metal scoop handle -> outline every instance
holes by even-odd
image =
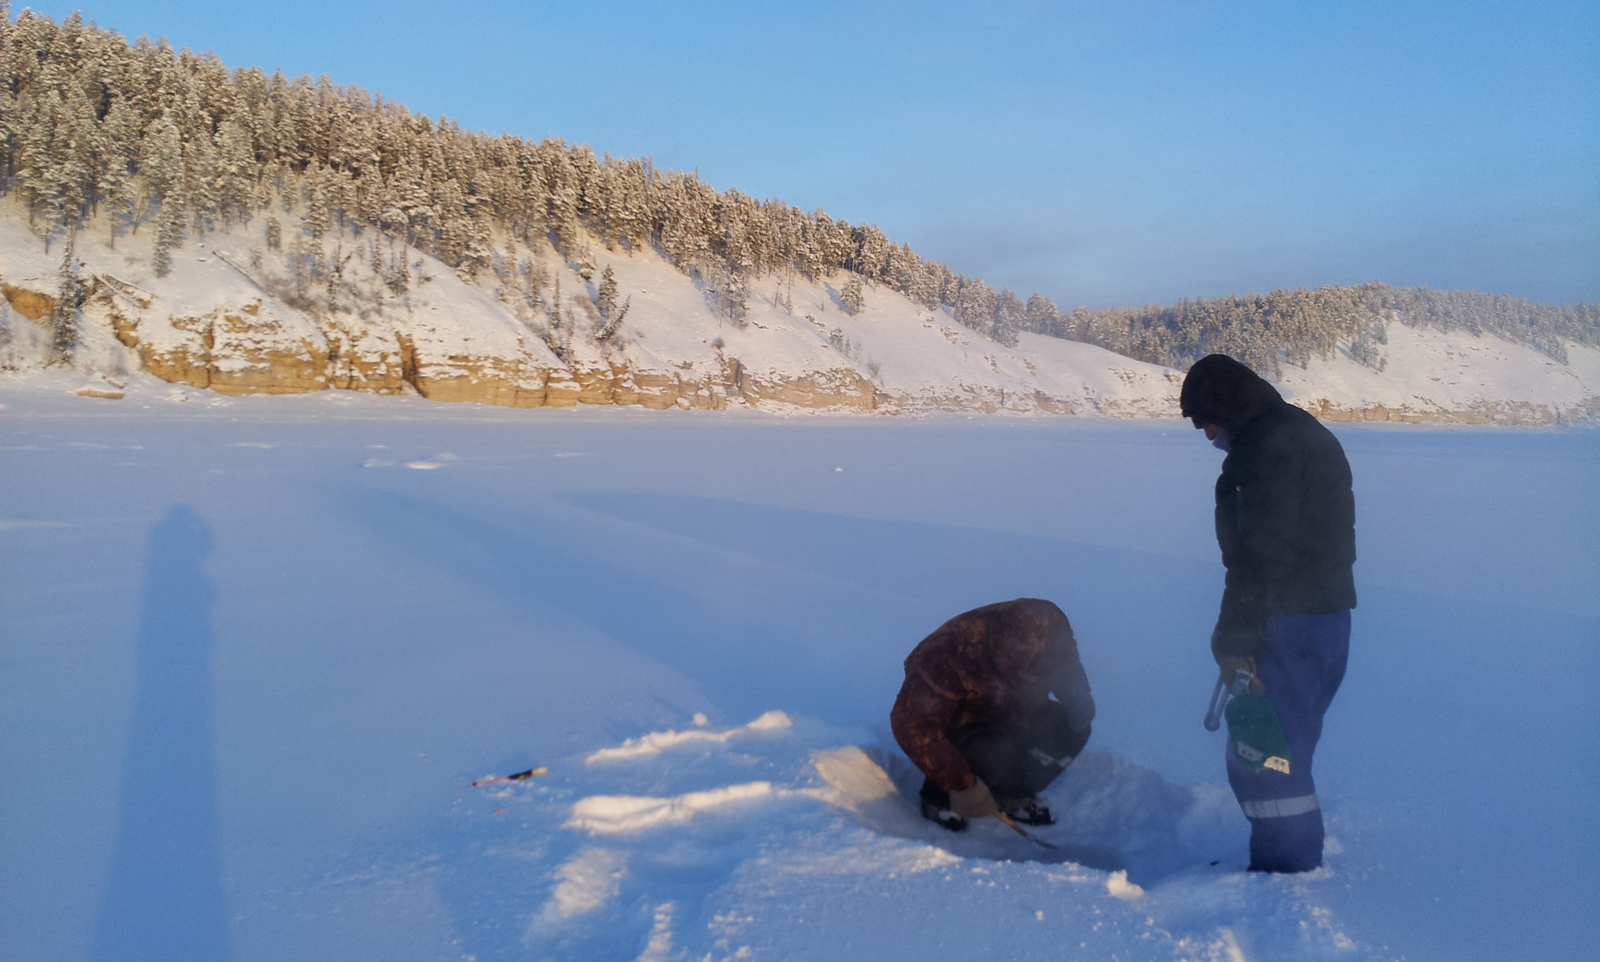
[[[1040,847],[1053,850],[1059,847],[1032,834],[1008,816],[997,810],[993,813],[997,819],[1017,833]]]
[[[1211,698],[1209,707],[1204,719],[1204,726],[1207,731],[1214,731],[1219,730],[1223,713],[1227,700],[1227,693],[1223,680],[1219,677],[1215,685]]]
[[[1246,669],[1237,669],[1232,685],[1225,687],[1220,676],[1212,694],[1210,706],[1204,720],[1205,730],[1214,731],[1219,730],[1226,705],[1230,698],[1248,692],[1252,676]]]

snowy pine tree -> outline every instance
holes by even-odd
[[[843,286],[881,284],[932,310],[943,309],[979,335],[1009,342],[1022,330],[1081,339],[1145,360],[1184,367],[1206,350],[1225,350],[1273,372],[1282,358],[1299,366],[1342,349],[1373,364],[1376,321],[1492,332],[1565,361],[1564,341],[1600,345],[1600,307],[1536,305],[1512,297],[1368,285],[1187,301],[1166,307],[1060,312],[1041,294],[1023,300],[890,242],[879,229],[731,190],[719,193],[690,172],[656,170],[648,160],[598,156],[586,145],[470,133],[356,88],[248,68],[230,71],[214,56],[175,51],[164,41],[127,40],[73,16],[60,23],[26,10],[0,19],[0,191],[18,199],[45,247],[96,217],[112,241],[155,216],[154,266],[164,274],[184,237],[265,214],[267,248],[356,228],[383,234],[387,289],[401,294],[411,282],[408,249],[433,254],[470,281],[494,271],[496,238],[549,246],[588,279],[594,264],[588,244],[654,249],[681,271],[702,281],[715,310],[742,323],[751,284],[771,275],[819,281],[850,270]],[[324,281],[330,268],[302,244],[295,271]],[[543,295],[523,286],[525,301]]]
[[[864,294],[861,281],[859,276],[852,274],[839,290],[839,301],[844,310],[851,315],[859,314],[865,306]]]
[[[75,233],[68,233],[58,276],[57,294],[51,315],[51,349],[48,365],[69,365],[78,341],[78,327],[86,292],[75,250]]]
[[[619,328],[631,305],[631,298],[619,305],[618,301],[619,289],[612,267],[608,266],[604,268],[596,294],[595,303],[601,319],[601,326],[596,334],[596,339],[601,341],[611,338]]]

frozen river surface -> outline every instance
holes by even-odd
[[[591,411],[514,412],[340,395],[240,400],[147,386],[122,401],[93,401],[26,387],[0,393],[0,960],[844,959],[1586,959],[1600,954],[1600,764],[1600,432],[1337,428],[1357,475],[1360,563],[1351,666],[1317,757],[1330,838],[1326,868],[1297,879],[1244,874],[1246,823],[1223,788],[1221,739],[1200,726],[1214,671],[1205,645],[1222,580],[1209,515],[1218,455],[1187,424],[1069,419],[888,419]],[[921,824],[892,790],[905,771],[886,730],[903,656],[943,619],[974,606],[1022,595],[1053,599],[1071,616],[1100,707],[1090,750],[1052,790],[1059,855],[983,823],[959,838]],[[469,781],[538,766],[545,776],[476,790]]]

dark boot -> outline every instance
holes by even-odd
[[[1048,702],[1027,717],[1016,731],[981,725],[964,726],[951,732],[951,740],[978,776],[983,779],[998,799],[1003,796],[1014,798],[1025,805],[1054,781],[1084,747],[1089,731],[1074,732],[1068,724],[1065,709],[1056,702]]]
[[[969,821],[964,817],[950,811],[950,797],[948,792],[934,784],[926,777],[919,792],[922,816],[948,830],[954,832],[966,831]]]
[[[1048,807],[1038,801],[1036,797],[1017,798],[997,797],[996,801],[1000,805],[1002,812],[1018,824],[1030,826],[1045,826],[1055,824],[1055,818]]]

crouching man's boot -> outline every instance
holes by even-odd
[[[950,796],[946,790],[940,788],[929,780],[925,779],[919,793],[922,817],[929,820],[950,831],[957,832],[965,831],[968,826],[968,820],[952,811]]]
[[[968,819],[988,816],[998,812],[1000,807],[988,787],[981,778],[974,778],[973,784],[966,788],[947,792],[925,781],[921,794],[923,815],[951,831],[960,831],[966,828]]]
[[[998,797],[997,801],[1002,812],[1018,824],[1030,826],[1046,826],[1055,824],[1056,820],[1048,806],[1042,803],[1034,795],[1022,798]]]

